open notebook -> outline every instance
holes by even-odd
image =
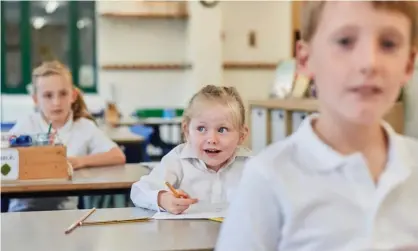
[[[176,215],[166,212],[157,212],[152,218],[157,220],[172,219],[212,219],[217,221],[221,221],[225,217],[228,204],[214,204],[202,203],[200,202],[190,206],[191,207],[182,213],[183,214]]]

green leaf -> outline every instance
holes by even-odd
[[[7,176],[10,172],[11,171],[11,167],[6,163],[7,164],[3,164],[1,168],[1,172],[3,176]]]

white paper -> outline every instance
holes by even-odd
[[[225,217],[227,208],[227,204],[212,204],[202,203],[198,203],[190,206],[190,208],[185,211],[181,214],[177,215],[166,212],[157,212],[152,218],[157,220],[172,219],[207,219],[212,218]]]

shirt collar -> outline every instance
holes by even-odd
[[[303,120],[301,124],[297,130],[294,136],[298,143],[298,147],[300,147],[303,152],[310,153],[322,164],[320,165],[315,165],[315,168],[319,169],[323,171],[331,170],[341,165],[345,161],[347,157],[339,153],[323,142],[317,135],[314,131],[312,127],[312,120],[319,116],[315,114],[309,116]]]
[[[415,162],[416,160],[412,154],[412,150],[408,147],[407,143],[407,139],[397,134],[394,130],[387,122],[383,122],[382,125],[386,132],[388,136],[388,143],[389,147],[388,156],[388,163],[387,168],[390,173],[394,176],[402,177],[406,177],[414,166],[418,166],[418,164]]]
[[[304,151],[312,153],[321,163],[320,165],[316,165],[315,168],[324,171],[330,171],[340,166],[349,159],[359,155],[361,153],[354,153],[350,155],[342,155],[321,140],[314,131],[312,127],[312,120],[318,117],[318,114],[314,114],[307,117],[302,123],[295,134],[295,138],[300,143],[298,144]],[[399,136],[388,123],[383,121],[382,125],[388,137],[388,164],[396,163],[399,172],[407,172],[411,166],[415,165],[409,149],[406,146],[403,137]],[[391,168],[389,164],[387,168]]]

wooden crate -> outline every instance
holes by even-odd
[[[19,162],[19,171],[18,178],[19,180],[58,179],[71,179],[72,173],[72,169],[68,163],[67,158],[66,151],[66,147],[62,146],[37,146],[35,147],[27,147],[5,148],[1,150],[6,150],[10,149],[17,150],[18,154]]]

